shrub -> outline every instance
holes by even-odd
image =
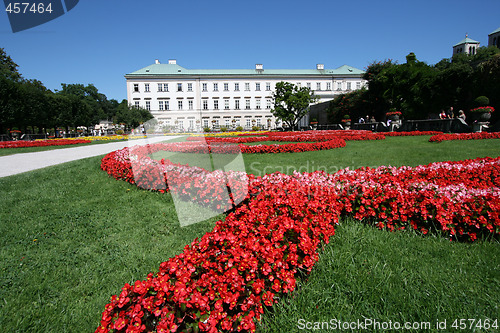
[[[223,126],[220,128],[221,132],[227,132],[228,128],[227,130],[227,127]]]
[[[204,129],[204,132],[208,132],[206,133],[211,132],[211,129],[209,127],[204,127],[203,131]]]
[[[119,135],[123,135],[124,133],[124,131],[120,129],[118,129],[117,131],[116,129],[116,134]]]
[[[484,106],[490,105],[489,104],[489,98],[485,96],[478,96],[474,101],[475,105],[479,107]]]
[[[236,129],[236,131],[243,131],[243,127],[241,126],[237,126]]]

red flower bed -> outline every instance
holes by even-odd
[[[224,153],[225,149],[229,153],[237,153],[238,149],[223,145],[216,146],[215,143],[230,143],[239,144],[239,150],[243,153],[271,153],[300,152],[322,150],[332,149],[345,146],[345,140],[382,140],[386,137],[381,134],[377,134],[367,131],[308,131],[306,132],[269,132],[266,136],[250,137],[191,137],[186,140],[191,143],[196,142],[202,142],[204,145],[209,144],[209,151],[213,151],[219,153]],[[298,142],[296,143],[267,145],[246,146],[241,143],[263,142],[264,141],[289,142]],[[183,144],[172,146],[173,151],[183,151],[196,152],[194,146],[181,147]],[[170,147],[165,149],[171,149]]]
[[[72,145],[76,144],[87,143],[91,143],[91,140],[37,140],[35,141],[0,141],[0,148],[21,148],[32,147],[53,146]]]
[[[436,135],[432,136],[429,140],[429,142],[440,142],[450,140],[469,140],[492,139],[499,139],[500,137],[500,132],[489,133],[487,132],[480,132],[478,133],[474,133],[452,134],[444,134]]]
[[[173,164],[167,161],[156,162],[144,156],[161,146],[126,149],[109,154],[102,160],[102,168],[114,177],[163,191],[167,190],[162,174],[175,173],[179,183],[187,182],[191,185],[185,195],[186,199],[203,197],[210,206],[210,197],[216,195],[217,181],[230,179],[247,183],[249,192],[244,201],[222,221],[218,221],[213,231],[194,241],[180,254],[161,264],[157,274],[150,273],[146,280],[124,285],[119,295],[113,296],[104,311],[97,332],[162,332],[201,331],[206,332],[255,331],[255,321],[259,319],[265,306],[272,306],[280,295],[294,290],[298,271],[311,271],[318,258],[318,250],[322,242],[328,243],[340,216],[347,215],[388,230],[414,229],[424,233],[433,230],[453,239],[474,241],[478,236],[500,237],[500,158],[487,158],[457,162],[432,163],[426,166],[395,168],[391,167],[367,168],[351,171],[347,169],[332,175],[321,172],[287,175],[277,173],[260,177],[249,176],[245,179],[241,173],[216,171],[212,173],[203,169]],[[134,168],[139,168],[140,176],[133,179]]]
[[[352,140],[383,140],[387,136],[411,136],[432,135],[443,134],[442,132],[434,131],[391,132],[383,133],[374,133],[370,131],[362,130],[349,130],[345,131],[337,130],[331,130],[327,131],[315,131],[293,132],[270,132],[264,135],[249,137],[188,137],[187,141],[205,142],[210,143],[214,142],[233,143],[248,143],[268,141],[287,142],[313,142],[328,141],[336,139],[342,139],[347,141]]]

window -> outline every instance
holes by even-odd
[[[203,125],[205,128],[209,127],[209,123],[208,119],[204,119],[203,121]]]
[[[256,91],[260,91],[261,87],[260,89],[260,83],[256,83]]]
[[[203,102],[203,110],[208,110],[208,100],[204,99]]]
[[[267,82],[269,83],[266,83],[266,91],[271,91],[271,83]]]
[[[321,89],[321,83],[319,82],[317,82],[317,87],[316,87],[319,92]]]
[[[267,99],[266,102],[266,109],[271,109],[272,103],[271,99]]]
[[[245,83],[245,91],[250,91],[250,83]]]
[[[228,83],[224,83],[224,91],[229,91],[229,84]]]
[[[227,110],[229,109],[229,99],[225,99],[224,102],[224,109]]]
[[[262,100],[258,99],[256,101],[256,109],[261,109],[261,101]]]
[[[145,92],[150,92],[150,87],[149,83],[146,83],[145,86]]]
[[[261,124],[261,118],[257,118],[256,122],[257,126],[259,126],[260,128]]]
[[[162,92],[163,90],[163,84],[162,83],[158,83],[158,92]]]
[[[311,83],[309,82],[305,85],[307,85],[307,88],[311,89]]]
[[[214,91],[218,91],[218,83],[213,83],[213,89]]]
[[[252,119],[248,118],[246,120],[246,127],[249,128],[251,127],[251,120]]]
[[[234,88],[235,91],[239,91],[239,83],[235,83]]]
[[[191,110],[193,109],[193,100],[188,100],[188,109]]]
[[[299,89],[302,87],[301,82],[298,82],[297,85]]]
[[[347,85],[347,90],[351,90],[351,82],[348,82]]]
[[[250,101],[251,100],[247,99],[245,101],[245,109],[248,110],[250,109]]]
[[[230,127],[230,120],[229,119],[225,119],[225,127]]]
[[[331,82],[327,82],[326,86],[326,90],[331,90]]]
[[[134,84],[134,92],[139,92],[139,84]]]
[[[217,110],[219,109],[219,105],[218,100],[214,100],[214,109]]]
[[[164,92],[168,92],[169,91],[168,88],[168,83],[164,83],[163,86],[163,90]]]
[[[146,110],[151,110],[151,105],[150,101],[146,101]]]
[[[238,110],[240,109],[240,100],[236,99],[235,102],[235,109]]]
[[[169,108],[169,101],[165,101],[164,103],[165,107],[165,111],[166,109],[168,112]]]
[[[159,110],[162,111],[164,110],[164,102],[162,101],[157,102],[159,103]]]
[[[361,82],[356,82],[356,89],[360,89],[361,87]]]
[[[338,91],[342,90],[342,82],[337,82],[337,90],[340,90]]]
[[[192,92],[193,91],[193,87],[192,83],[188,83],[188,92]]]
[[[135,107],[138,108],[140,107],[140,102],[139,101],[135,101],[134,104]]]
[[[183,120],[178,120],[178,125],[179,129],[183,129],[184,128],[183,124]]]
[[[182,83],[178,83],[177,86],[177,90],[178,92],[182,92]]]
[[[206,92],[207,90],[207,83],[202,83],[202,91]]]
[[[180,100],[178,102],[178,110],[182,110],[183,108],[183,102],[184,101]]]
[[[194,129],[194,120],[189,120],[189,127],[190,129]]]

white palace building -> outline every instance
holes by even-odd
[[[338,94],[345,93],[363,87],[367,82],[362,79],[363,71],[346,65],[333,69],[325,69],[323,64],[318,64],[315,69],[264,69],[262,64],[257,64],[254,69],[238,69],[234,70],[224,69],[207,69],[193,70],[182,67],[174,60],[169,60],[167,64],[161,64],[157,59],[154,64],[125,75],[127,86],[127,95],[129,104],[149,110],[162,127],[168,126],[173,130],[182,132],[200,131],[206,127],[217,129],[224,126],[230,129],[240,126],[247,130],[257,126],[267,129],[279,127],[281,123],[269,112],[273,107],[273,93],[276,83],[283,81],[310,88],[318,98],[318,103],[331,100]],[[302,119],[302,125],[307,125],[310,119]]]

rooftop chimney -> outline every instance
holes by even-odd
[[[324,64],[318,64],[316,65],[317,69],[318,70],[324,70]]]
[[[263,68],[263,64],[256,64],[255,67],[256,70],[261,70],[262,72]]]
[[[175,65],[176,64],[176,60],[174,59],[172,59],[168,61],[168,64],[174,64]]]
[[[155,64],[160,64],[160,61],[157,59],[155,59]]]

